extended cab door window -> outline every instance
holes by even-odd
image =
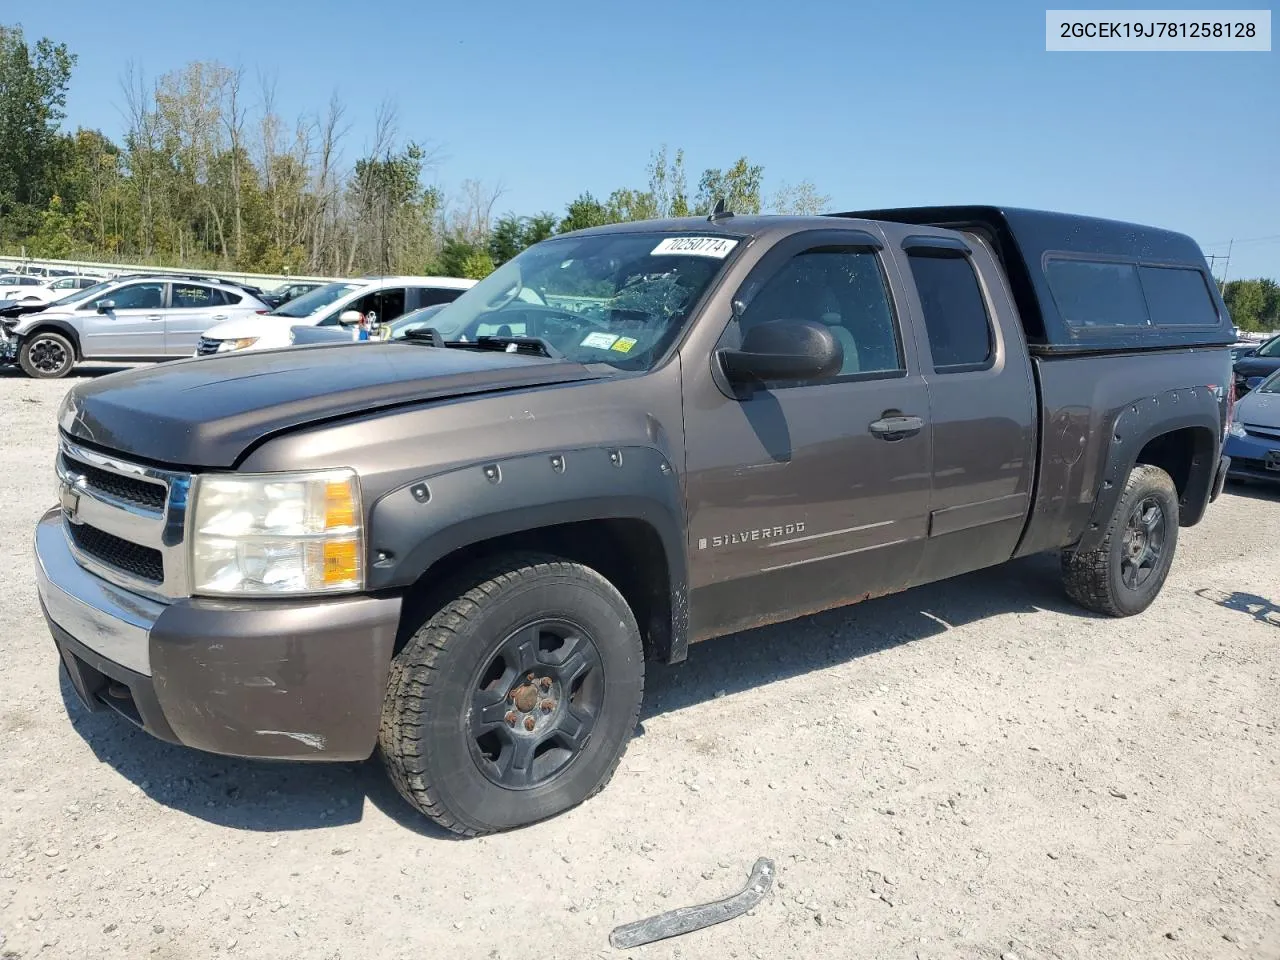
[[[990,366],[994,357],[994,340],[985,301],[972,265],[967,255],[944,248],[919,248],[908,251],[909,263],[919,296],[935,372],[952,373],[980,370]]]
[[[974,248],[945,236],[910,237],[904,242],[909,278],[914,281],[917,343],[927,347],[933,361],[924,374],[930,394],[933,483],[927,545],[917,581],[931,581],[1008,560],[1018,541],[1029,505],[1035,460],[1036,412],[1029,360],[1020,329],[1020,321],[993,254],[975,238],[968,238]]]

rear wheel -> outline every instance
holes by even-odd
[[[64,377],[70,372],[75,362],[75,351],[71,342],[63,335],[49,331],[39,331],[25,339],[19,351],[19,363],[23,371],[32,378],[53,379]]]
[[[603,787],[615,770],[637,721],[643,690],[643,647],[633,614],[614,586],[590,568],[551,557],[511,557],[470,579],[462,593],[423,622],[393,662],[379,739],[380,753],[393,783],[408,803],[452,832],[475,835],[521,826],[550,817],[582,802]]]
[[[1176,546],[1179,526],[1177,492],[1170,475],[1156,466],[1138,465],[1131,471],[1102,543],[1090,551],[1066,550],[1062,556],[1062,569],[1067,594],[1077,603],[1094,612],[1117,617],[1140,613],[1154,601],[1169,574]]]

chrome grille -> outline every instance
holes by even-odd
[[[124,573],[160,586],[164,580],[163,559],[159,550],[139,545],[115,536],[85,523],[70,523],[67,528],[71,541],[82,551],[96,560]]]
[[[89,488],[109,498],[159,513],[163,510],[167,491],[163,483],[123,475],[99,468],[62,454],[63,468],[66,473],[83,476]]]
[[[207,338],[202,336],[198,341],[196,352],[198,356],[205,356],[215,354],[223,341],[218,339]]]
[[[82,567],[110,582],[154,599],[169,600],[190,595],[186,553],[188,500],[192,479],[189,474],[149,467],[91,450],[62,436],[57,464],[64,528],[71,550]]]

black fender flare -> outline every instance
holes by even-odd
[[[18,334],[19,346],[28,339],[42,332],[55,332],[65,337],[70,341],[75,352],[75,360],[83,359],[83,354],[78,334],[72,325],[62,320],[49,319],[38,322],[31,330]]]
[[[668,662],[684,659],[688,642],[688,573],[683,496],[676,471],[663,453],[649,446],[563,448],[491,460],[424,474],[382,495],[369,509],[367,588],[373,591],[408,588],[440,560],[458,550],[496,538],[574,522],[615,519],[640,520],[655,531],[662,545],[669,579],[671,616],[670,641],[655,653]]]
[[[1209,387],[1190,387],[1170,390],[1158,395],[1133,400],[1120,409],[1111,424],[1106,455],[1088,524],[1076,548],[1089,551],[1101,544],[1127,478],[1147,444],[1162,435],[1190,427],[1205,431],[1210,439],[1210,454],[1215,445],[1211,439],[1222,434],[1218,397]],[[1216,456],[1196,454],[1180,502],[1180,526],[1191,526],[1200,521],[1210,496],[1218,464]]]

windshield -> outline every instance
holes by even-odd
[[[1257,351],[1255,355],[1260,357],[1273,358],[1280,357],[1280,337],[1275,337],[1263,344]]]
[[[401,338],[408,332],[412,330],[434,326],[434,319],[446,305],[438,304],[415,310],[405,314],[386,325],[389,331],[388,338],[393,339]]]
[[[430,323],[448,340],[474,341],[479,336],[540,337],[570,360],[583,363],[606,363],[625,369],[649,369],[676,337],[697,301],[739,242],[736,238],[642,233],[614,233],[544,241],[524,251],[443,309]]]
[[[77,303],[102,291],[113,285],[113,281],[104,281],[82,289],[76,290],[63,297],[52,302],[49,306],[62,306]]]
[[[345,282],[336,282],[322,286],[292,300],[273,311],[269,315],[296,318],[305,318],[330,305],[348,293],[359,288],[361,284]]]

